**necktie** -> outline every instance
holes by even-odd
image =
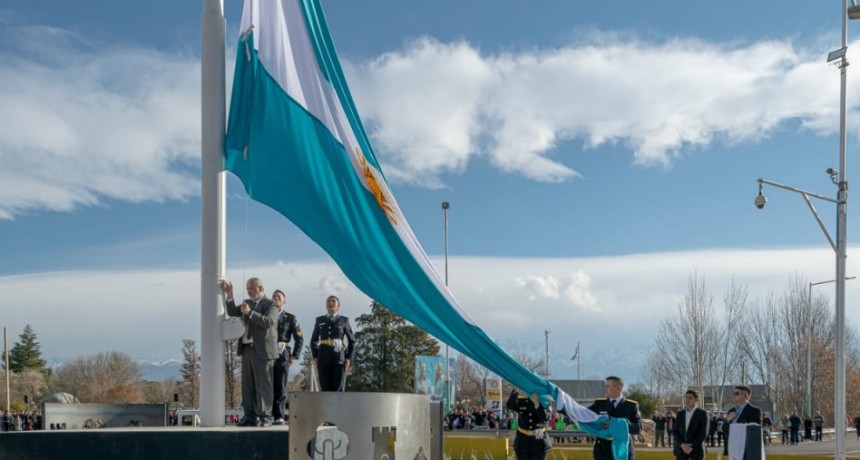
[[[619,400],[615,399],[613,401],[612,399],[612,404],[613,408],[617,408],[618,401]]]

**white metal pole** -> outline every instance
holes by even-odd
[[[549,370],[550,362],[548,342],[548,339],[550,331],[549,330],[545,330],[545,360],[546,374],[546,378],[549,379],[550,373],[550,368]]]
[[[442,206],[444,217],[444,267],[445,285],[448,286],[448,216],[449,202],[442,202]],[[446,404],[445,417],[450,413],[451,393],[451,388],[449,362],[449,346],[446,342],[445,347],[445,370],[446,368],[445,383],[446,394],[445,398]]]
[[[807,371],[806,394],[806,413],[811,416],[812,406],[812,358],[813,336],[813,326],[812,303],[812,291],[813,283],[809,283],[807,312],[807,316],[809,323],[809,333],[807,339]]]
[[[846,396],[845,363],[844,357],[845,339],[844,327],[845,319],[845,290],[846,246],[847,202],[846,161],[846,120],[847,116],[846,105],[847,70],[848,62],[845,56],[847,52],[842,56],[840,70],[841,77],[840,96],[839,165],[837,207],[837,249],[836,272],[836,315],[835,398],[836,460],[844,460],[846,456],[845,439],[846,431],[845,406]],[[847,49],[847,35],[848,9],[847,0],[842,0],[842,47]]]
[[[209,427],[219,427],[225,425],[225,386],[224,343],[221,330],[224,317],[224,299],[219,283],[225,276],[225,226],[226,222],[225,203],[225,178],[223,157],[225,126],[225,24],[223,0],[204,0],[202,19],[201,70],[201,142],[202,146],[201,163],[202,167],[201,190],[202,211],[201,226],[201,370],[200,393],[201,425]]]
[[[5,371],[6,397],[6,412],[10,414],[10,378],[9,357],[8,347],[7,328],[5,327],[3,328],[4,348]]]

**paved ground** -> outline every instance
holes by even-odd
[[[806,441],[795,445],[775,443],[766,446],[766,454],[772,454],[799,455],[812,455],[833,456],[835,453],[835,439],[832,437],[821,442]],[[860,441],[852,431],[846,438],[846,455],[853,457],[860,457]],[[637,450],[670,450],[659,448],[637,448]],[[720,447],[709,447],[709,452],[714,452],[721,451]]]

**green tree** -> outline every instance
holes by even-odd
[[[634,384],[630,389],[630,391],[625,393],[624,395],[626,399],[630,399],[638,402],[642,417],[650,417],[658,408],[658,398],[648,393]]]
[[[18,373],[28,369],[35,370],[47,375],[46,361],[41,356],[40,344],[37,340],[37,337],[31,326],[28,323],[19,337],[19,342],[15,343],[9,352],[9,366],[12,372]],[[5,355],[3,360],[5,369]]]
[[[415,357],[419,355],[438,355],[440,345],[426,332],[406,321],[374,300],[371,304],[371,312],[356,318],[356,325],[359,330],[356,334],[357,345],[350,376],[347,380],[347,388],[352,391],[403,392],[412,393],[413,387]]]

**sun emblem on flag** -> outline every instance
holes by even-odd
[[[397,226],[396,216],[394,210],[389,203],[388,199],[379,183],[372,167],[369,164],[359,148],[356,148],[356,154],[360,159],[363,172],[368,185],[377,203],[392,224]]]

